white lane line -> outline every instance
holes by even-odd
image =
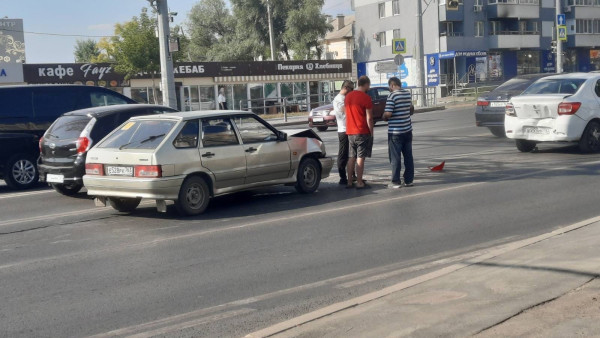
[[[264,337],[269,337],[338,312],[375,300],[406,289],[447,275],[470,266],[496,257],[522,248],[577,229],[600,222],[600,215],[553,231],[548,233],[514,242],[507,245],[503,245],[493,248],[487,253],[468,261],[455,264],[385,288],[356,298],[333,304],[323,308],[297,317],[271,326],[261,330],[246,335],[247,338]]]
[[[438,194],[446,192],[469,188],[481,185],[533,176],[549,172],[558,171],[587,165],[600,164],[600,161],[592,161],[556,168],[545,169],[517,175],[508,176],[488,181],[475,182],[443,188],[395,197],[384,196],[386,197],[368,202],[360,202],[340,207],[318,210],[309,211],[289,216],[278,217],[221,228],[206,230],[180,235],[158,238],[153,240],[86,252],[79,252],[40,258],[30,259],[18,262],[0,265],[0,271],[20,266],[62,259],[108,252],[114,252],[156,245],[165,242],[197,238],[209,235],[271,224],[284,224],[288,221],[305,218],[308,219],[316,216],[343,212],[349,210],[353,210],[369,208],[375,205],[394,203],[403,200]],[[191,224],[201,224],[206,221],[201,220],[197,221],[184,222],[188,226]]]
[[[31,196],[38,195],[42,194],[55,193],[54,190],[46,190],[42,191],[27,192],[17,193],[11,193],[3,195],[0,195],[0,200],[3,199],[15,198]]]

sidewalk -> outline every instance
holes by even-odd
[[[494,248],[481,256],[428,274],[353,300],[340,303],[249,335],[253,337],[277,334],[281,337],[460,337],[468,336],[487,337],[521,336],[540,337],[600,336],[600,248],[600,216],[543,235]]]

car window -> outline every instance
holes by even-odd
[[[532,84],[532,85],[523,92],[523,95],[550,94],[572,94],[576,93],[581,86],[585,81],[584,79],[541,79]]]
[[[378,89],[378,94],[380,99],[388,97],[390,93],[389,89],[381,88]]]
[[[100,148],[139,149],[155,149],[172,130],[176,123],[175,121],[151,120],[136,120],[132,121],[128,121],[120,126],[117,130],[97,146]]]
[[[126,120],[117,120],[118,114],[111,114],[103,117],[95,118],[97,119],[91,131],[91,139],[96,142],[99,141],[107,135]]]
[[[193,120],[191,121],[187,121],[182,129],[175,139],[173,143],[175,148],[196,148],[198,145],[198,139],[200,127],[200,124],[198,120]]]
[[[33,98],[34,116],[53,120],[64,113],[70,111],[77,109],[77,95],[74,95],[71,91],[58,87],[56,88],[41,88],[35,91]]]
[[[77,139],[85,128],[91,119],[90,117],[86,116],[63,116],[58,118],[54,124],[47,130],[46,137],[53,139],[59,139],[63,140],[68,139]]]
[[[238,145],[239,141],[230,120],[227,118],[211,118],[211,119],[202,119],[202,141],[203,147],[212,147],[221,146]]]
[[[373,100],[377,100],[377,94],[375,89],[370,89],[367,93],[371,98]]]
[[[595,92],[598,97],[600,97],[600,81],[599,79],[596,83],[595,88]]]
[[[252,116],[246,116],[242,117],[237,117],[234,119],[236,126],[237,126],[244,144],[257,143],[262,142],[277,141],[278,138],[274,131],[266,126],[259,120]]]
[[[518,78],[514,78],[502,84],[493,90],[491,94],[500,93],[520,93],[529,87],[534,80],[528,79]]]
[[[107,92],[95,91],[89,92],[91,104],[92,108],[93,107],[113,105],[120,104],[127,104],[128,102],[122,98]]]

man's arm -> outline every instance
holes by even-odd
[[[374,135],[374,121],[372,111],[372,109],[366,109],[367,124],[371,135]]]
[[[395,102],[391,99],[392,95],[391,93],[387,98],[384,113],[382,117],[382,118],[384,121],[388,121],[392,116],[394,110],[395,104]]]

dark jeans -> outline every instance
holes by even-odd
[[[348,161],[349,144],[348,137],[345,132],[341,133],[338,133],[339,147],[338,155],[337,160],[337,164],[340,178],[346,180],[347,178],[346,168]]]
[[[404,163],[405,167],[404,176],[404,182],[408,184],[412,183],[414,179],[414,166],[412,150],[412,141],[413,137],[412,132],[402,133],[404,134],[388,134],[389,159],[392,167],[392,182],[400,182],[400,177],[402,166],[402,155],[404,158]]]

